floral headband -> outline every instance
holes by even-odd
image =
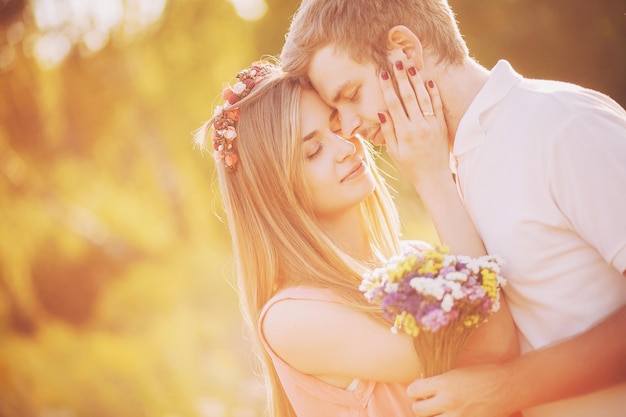
[[[234,105],[248,95],[256,85],[268,75],[277,70],[277,66],[263,62],[259,62],[240,72],[236,76],[238,80],[232,87],[228,86],[223,89],[222,97],[225,101],[224,105],[218,106],[215,110],[212,125],[213,130],[212,135],[212,139],[214,151],[214,157],[217,162],[223,162],[227,169],[234,170],[238,160],[237,150],[234,142],[237,136],[237,132],[235,128],[235,123],[239,120],[240,110]]]

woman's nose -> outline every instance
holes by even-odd
[[[336,141],[336,146],[338,151],[337,154],[337,160],[341,161],[350,156],[356,153],[356,144],[352,141],[357,139],[345,139],[339,135],[335,135]]]

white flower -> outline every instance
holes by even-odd
[[[466,264],[472,260],[472,258],[466,255],[458,255],[457,258],[458,262]]]
[[[498,273],[496,276],[497,283],[502,287],[506,286],[507,282],[507,281],[503,276]]]
[[[442,299],[445,293],[444,284],[442,280],[438,278],[434,279],[430,278],[417,277],[410,280],[410,286],[415,289],[419,293],[427,296],[431,296],[438,300]]]
[[[217,117],[223,110],[223,106],[217,106],[215,109],[214,113],[214,117]]]
[[[451,296],[455,299],[459,299],[463,298],[463,293],[462,288],[460,283],[452,281],[445,281],[446,286],[450,291]]]
[[[463,298],[464,298],[464,294],[460,285],[458,287],[452,288],[452,290],[451,294],[454,299],[459,300]]]
[[[445,290],[442,286],[438,285],[433,287],[432,290],[432,294],[437,300],[441,300],[444,296],[445,292]]]
[[[364,291],[364,295],[367,300],[371,303],[374,299],[376,295],[376,293],[372,290],[367,290],[369,291]]]
[[[240,81],[236,83],[235,84],[232,88],[233,92],[238,95],[239,95],[245,91],[246,87],[246,85],[242,82]]]
[[[451,265],[455,265],[457,262],[457,257],[453,255],[445,254],[442,263],[443,268]]]
[[[390,293],[394,293],[398,292],[399,288],[399,283],[388,283],[385,285],[385,289],[384,291],[389,294]]]
[[[454,301],[453,297],[449,294],[446,294],[443,298],[441,305],[442,310],[449,313],[454,305]]]
[[[448,280],[458,282],[465,282],[467,279],[467,275],[464,273],[456,271],[446,273],[445,278]]]
[[[237,135],[235,128],[232,126],[230,126],[221,132],[223,132],[222,136],[228,140],[236,139]]]
[[[490,263],[488,268],[497,273],[500,273],[501,271],[500,265],[496,263]]]
[[[477,260],[473,259],[466,263],[467,269],[468,269],[474,274],[478,274],[480,269],[480,262]]]
[[[505,263],[503,258],[502,258],[498,255],[492,255],[491,257],[493,261],[500,265],[503,265]]]

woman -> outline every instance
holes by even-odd
[[[196,133],[196,142],[202,144],[211,136],[221,192],[233,243],[242,311],[255,336],[268,386],[270,416],[410,416],[412,400],[405,392],[407,384],[420,377],[422,358],[417,358],[410,337],[392,334],[378,307],[370,306],[359,289],[363,273],[400,251],[398,215],[387,187],[372,158],[370,146],[357,137],[345,139],[335,133],[339,128],[334,111],[323,103],[314,91],[282,73],[277,65],[259,63],[238,74],[238,83],[224,91],[225,106],[218,107],[214,116]],[[508,311],[505,306],[477,331],[459,363],[502,360],[512,353],[517,345]],[[455,236],[441,236],[454,251],[475,256],[484,254],[484,248],[465,212],[452,214],[444,230],[455,230]],[[434,194],[432,206],[460,207],[453,183]],[[424,137],[445,143],[445,125],[440,115],[425,123]],[[390,147],[393,141],[392,119],[382,127]],[[442,112],[436,89],[432,88],[433,112]],[[396,115],[396,130],[401,131],[402,118]],[[447,164],[437,163],[437,169],[446,172]],[[443,144],[440,153],[447,155],[447,147]]]

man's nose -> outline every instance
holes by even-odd
[[[345,138],[349,138],[355,135],[358,131],[361,125],[361,119],[357,115],[352,112],[340,112],[341,122],[341,128],[342,134]]]

